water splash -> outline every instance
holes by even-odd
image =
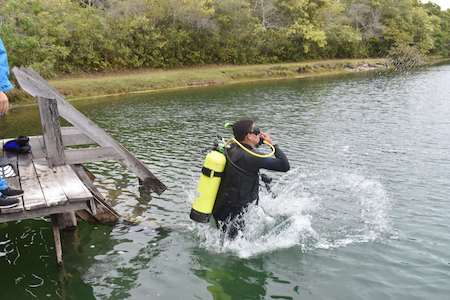
[[[245,258],[286,248],[297,247],[304,253],[318,248],[327,249],[346,246],[350,244],[373,241],[382,238],[390,232],[389,218],[390,200],[383,186],[380,182],[346,170],[330,170],[326,172],[317,172],[303,173],[298,170],[293,170],[281,178],[273,188],[275,198],[265,192],[261,192],[260,206],[252,205],[243,216],[246,226],[233,241],[212,225],[192,224],[191,229],[199,239],[202,247],[214,252],[223,253],[232,253],[240,257]],[[191,201],[194,195],[190,195]]]

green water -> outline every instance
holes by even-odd
[[[49,221],[42,219],[0,225],[0,299],[448,299],[450,274],[449,202],[450,152],[450,84],[450,65],[444,65],[402,75],[376,74],[274,82],[209,88],[81,102],[75,103],[78,108],[143,160],[169,188],[162,196],[140,193],[137,179],[114,162],[95,163],[88,166],[97,176],[97,184],[125,219],[133,220],[135,224],[123,221],[114,226],[93,226],[81,222],[76,233],[63,235],[64,269],[57,268]],[[224,136],[230,135],[222,124],[244,116],[257,117],[258,126],[268,131],[289,157],[292,169],[286,174],[269,173],[274,179],[275,200],[261,190],[261,207],[252,207],[246,217],[248,226],[242,237],[234,241],[223,240],[213,227],[191,223],[188,217],[202,160],[217,134]],[[36,107],[14,109],[0,124],[2,136],[33,135],[41,133]]]

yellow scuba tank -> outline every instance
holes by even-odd
[[[216,150],[213,150],[207,154],[203,166],[197,188],[197,196],[193,203],[190,214],[190,218],[196,222],[207,223],[212,212],[223,173],[226,163],[226,158],[224,154]]]

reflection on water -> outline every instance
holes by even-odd
[[[149,195],[140,189],[136,178],[115,162],[92,163],[87,166],[96,175],[99,189],[110,198],[114,206],[124,217],[124,221],[113,227],[81,224],[77,233],[64,236],[65,269],[61,271],[56,267],[49,223],[44,220],[25,221],[3,226],[0,235],[0,266],[8,274],[0,284],[1,297],[74,299],[362,299],[396,298],[441,299],[450,293],[448,285],[450,240],[448,236],[450,207],[448,203],[450,166],[449,90],[450,66],[441,66],[405,75],[374,75],[285,81],[198,89],[129,97],[125,99],[97,99],[95,103],[77,102],[76,106],[145,162],[169,188],[163,195]],[[246,215],[247,227],[237,240],[225,240],[214,227],[191,223],[188,217],[202,161],[216,135],[230,136],[223,124],[244,116],[258,117],[258,127],[267,129],[291,160],[292,170],[284,175],[268,172],[273,178],[274,199],[262,189],[260,207],[251,207]],[[15,110],[0,122],[1,134],[10,136],[39,134],[38,112],[34,106]]]
[[[83,279],[96,285],[96,297],[112,297],[118,299],[125,299],[130,297],[130,290],[141,285],[139,278],[140,270],[149,268],[149,263],[152,259],[160,254],[163,248],[159,246],[160,241],[166,238],[170,232],[163,228],[158,228],[154,229],[142,226],[128,226],[120,225],[114,235],[119,235],[122,240],[117,246],[104,254],[95,256],[96,263],[84,274]],[[135,238],[140,238],[136,246]],[[127,238],[123,239],[125,235]]]
[[[192,253],[198,260],[197,262],[200,267],[197,269],[193,267],[193,272],[198,276],[208,282],[207,290],[211,293],[213,299],[263,299],[266,294],[266,288],[267,280],[270,275],[264,269],[262,260],[242,260],[232,256],[212,256],[203,249],[198,249]],[[239,271],[239,278],[236,277],[236,271]],[[239,288],[237,288],[237,279],[239,282]]]

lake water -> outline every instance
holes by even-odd
[[[198,89],[79,102],[75,105],[146,163],[169,188],[160,196],[140,193],[137,179],[114,162],[97,163],[87,166],[97,177],[97,184],[125,220],[114,226],[80,224],[77,234],[63,235],[64,269],[56,267],[50,223],[43,219],[0,225],[0,299],[448,299],[450,294],[450,65],[442,65],[406,74],[374,74],[270,82]],[[245,116],[256,117],[258,126],[268,131],[289,157],[292,169],[286,173],[265,172],[273,177],[274,199],[262,188],[260,207],[251,207],[246,217],[248,226],[242,236],[233,241],[224,240],[212,226],[195,224],[188,217],[203,159],[217,135],[229,137],[231,133],[222,125]],[[36,107],[15,109],[0,123],[1,135],[8,136],[40,134],[40,127]]]

